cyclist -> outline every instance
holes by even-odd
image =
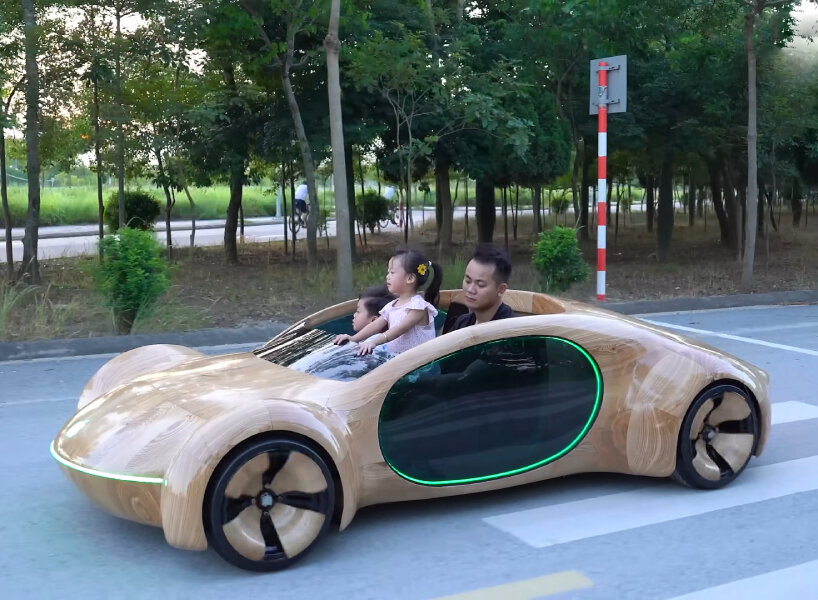
[[[306,226],[307,217],[309,213],[309,210],[307,202],[308,192],[308,187],[303,180],[296,190],[295,195],[295,216],[298,220],[301,226]]]

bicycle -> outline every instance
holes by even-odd
[[[290,216],[288,224],[290,230],[295,235],[301,229],[307,227],[307,222],[309,211],[302,210],[298,205],[296,205],[293,212]]]
[[[379,228],[384,228],[391,224],[398,226],[399,208],[397,203],[392,203],[389,205],[388,212],[386,218],[379,220],[378,224]]]

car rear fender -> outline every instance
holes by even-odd
[[[342,493],[342,511],[339,528],[344,529],[352,519],[357,509],[360,486],[360,473],[350,448],[350,433],[345,423],[337,414],[321,406],[282,401],[249,400],[242,403],[241,417],[236,419],[236,412],[227,413],[206,422],[181,449],[168,468],[161,496],[161,520],[166,539],[172,546],[193,550],[203,550],[208,547],[202,517],[206,491],[211,477],[217,466],[231,450],[257,435],[276,432],[295,434],[312,442],[332,461],[330,468],[335,470]]]
[[[77,406],[78,410],[97,398],[122,384],[131,382],[134,378],[144,375],[173,368],[184,363],[205,356],[201,353],[183,346],[164,344],[155,344],[134,349],[121,354],[104,364],[90,379],[81,393]]]

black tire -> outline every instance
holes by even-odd
[[[220,463],[210,480],[203,505],[203,516],[208,542],[221,557],[235,566],[252,571],[274,571],[288,568],[311,550],[326,532],[332,520],[335,503],[335,488],[331,470],[319,453],[302,441],[285,437],[270,436],[256,439],[233,451]]]
[[[735,479],[746,467],[756,450],[760,431],[759,419],[755,403],[747,391],[735,384],[721,384],[703,391],[690,407],[682,423],[678,439],[676,468],[672,476],[675,481],[694,488],[711,489],[721,488]]]

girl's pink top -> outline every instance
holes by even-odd
[[[409,310],[425,310],[428,315],[428,325],[418,324],[399,337],[385,344],[385,349],[394,354],[398,354],[425,342],[435,338],[435,330],[434,319],[438,313],[437,309],[431,304],[425,301],[420,294],[414,296],[404,305],[395,307],[396,300],[388,304],[380,311],[380,315],[387,320],[389,330],[399,324],[406,318]]]

